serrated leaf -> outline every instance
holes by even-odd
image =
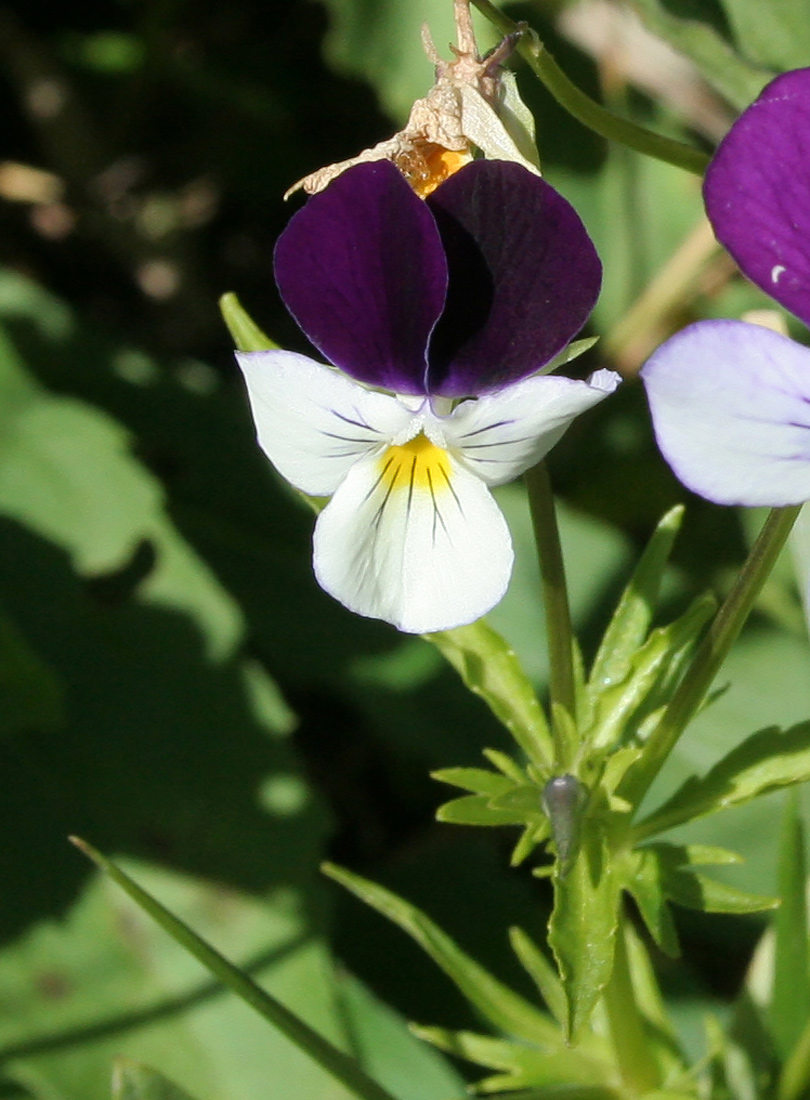
[[[156,1070],[143,1064],[120,1056],[114,1061],[112,1081],[112,1100],[192,1100],[190,1094],[182,1089]]]
[[[767,792],[807,780],[810,776],[810,722],[803,722],[782,733],[777,727],[768,727],[752,735],[714,766],[702,778],[690,777],[665,804],[637,826],[635,833],[637,839],[649,837],[683,823],[729,807],[743,804]]]
[[[654,941],[664,953],[673,958],[678,957],[680,953],[680,944],[668,900],[662,885],[659,865],[655,854],[646,849],[632,853],[627,865],[627,872],[622,884],[634,900],[645,925]]]
[[[344,869],[326,863],[322,868],[326,874],[390,920],[411,936],[450,978],[472,1005],[497,1029],[543,1047],[554,1047],[559,1041],[559,1032],[548,1017],[480,966],[428,917],[417,908],[386,889]]]
[[[523,825],[525,820],[523,814],[516,810],[493,809],[486,795],[470,795],[455,799],[440,806],[436,812],[436,819],[441,822],[462,825],[485,826],[506,826]]]
[[[236,294],[229,292],[220,298],[220,308],[223,319],[233,339],[237,350],[246,352],[277,349],[279,345],[269,338],[253,320],[241,304]]]
[[[704,846],[678,845],[660,843],[647,846],[637,851],[636,856],[641,858],[647,874],[656,875],[663,896],[684,907],[709,912],[749,913],[774,908],[778,903],[778,899],[746,892],[696,873],[693,868],[710,863],[726,865],[737,861],[733,854],[724,849],[717,849]]]
[[[621,889],[612,868],[607,842],[595,819],[587,818],[583,824],[582,842],[577,856],[566,875],[554,875],[554,908],[550,919],[548,941],[557,962],[568,1006],[567,1034],[574,1043],[579,1040],[612,970]]]
[[[622,681],[629,672],[633,657],[647,636],[654,612],[664,571],[683,518],[684,508],[679,505],[667,512],[658,524],[645,549],[606,629],[591,668],[589,678],[589,691],[598,694],[606,687]]]
[[[601,1083],[611,1068],[584,1051],[566,1048],[560,1032],[557,1050],[549,1051],[467,1031],[453,1031],[441,1028],[413,1027],[414,1033],[457,1058],[503,1072],[476,1083],[476,1092],[487,1093],[515,1090],[530,1087],[560,1086],[569,1089],[587,1087]],[[591,1048],[598,1047],[592,1041]]]
[[[554,746],[545,716],[534,689],[514,651],[500,635],[480,619],[475,624],[424,636],[436,645],[472,692],[480,696],[509,731],[530,760],[543,770],[549,770],[554,756]]]
[[[473,793],[496,797],[509,791],[514,785],[512,781],[503,776],[484,769],[469,767],[458,767],[438,770],[431,773],[432,778],[444,783]]]
[[[768,1013],[773,1040],[783,1063],[789,1058],[810,1018],[810,953],[808,949],[807,866],[803,828],[799,814],[797,792],[793,790],[787,800],[783,819],[778,858],[778,888],[781,904],[773,919],[775,946],[772,993]]]

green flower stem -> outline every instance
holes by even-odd
[[[534,31],[526,29],[517,46],[517,51],[561,106],[587,127],[604,137],[698,175],[703,175],[710,159],[702,152],[685,143],[668,138],[615,115],[590,98],[566,76],[548,52]],[[503,33],[507,35],[518,33],[524,29],[495,8],[489,0],[472,0],[479,11]]]
[[[603,998],[606,1009],[611,1040],[625,1091],[624,1095],[631,1097],[641,1097],[661,1086],[661,1076],[659,1068],[651,1052],[650,1044],[645,1032],[644,1020],[639,1010],[632,981],[622,919],[621,915],[617,932],[613,969],[610,980],[604,990]]]
[[[170,935],[223,984],[267,1020],[304,1053],[360,1100],[396,1100],[391,1094],[366,1074],[357,1062],[322,1036],[263,989],[244,972],[215,950],[114,864],[82,840],[72,837],[71,841],[117,884]]]
[[[524,473],[539,561],[545,614],[549,656],[552,723],[557,758],[555,764],[564,772],[570,765],[568,743],[555,712],[557,703],[575,722],[576,718],[576,700],[573,661],[573,636],[565,572],[553,494],[547,468],[543,461]]]
[[[733,586],[698,648],[683,679],[674,694],[661,719],[650,735],[638,766],[628,772],[628,780],[619,791],[621,796],[638,805],[689,722],[700,708],[715,677],[739,634],[764,583],[770,574],[801,509],[800,505],[771,510]]]

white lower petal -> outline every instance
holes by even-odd
[[[514,558],[507,524],[485,485],[421,436],[410,445],[390,448],[377,458],[363,458],[353,467],[317,521],[314,538],[314,569],[320,585],[349,609],[364,616],[382,619],[409,633],[429,633],[473,622],[492,608],[506,593]]]
[[[499,485],[508,482],[542,459],[560,438],[576,416],[603,400],[618,387],[621,378],[612,371],[600,370],[586,382],[558,376],[533,376],[490,395],[463,402],[440,425],[447,445],[459,454],[464,465],[489,485]]]
[[[237,359],[245,377],[259,444],[280,473],[298,489],[314,496],[332,495],[358,457],[377,451],[392,437],[406,432],[414,414],[393,396],[367,390],[343,374],[299,354],[283,351],[237,352]]]

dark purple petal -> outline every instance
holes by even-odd
[[[689,489],[717,503],[779,506],[810,501],[810,349],[766,328],[735,320],[701,321],[686,327],[659,347],[642,368],[641,376],[646,388],[658,445],[676,475]]]
[[[507,161],[481,160],[471,163],[444,182],[426,201],[436,218],[447,255],[450,277],[447,306],[430,342],[429,391],[450,397],[491,392],[533,373],[555,356],[582,327],[595,303],[601,283],[601,264],[577,212],[548,183],[521,166]]]
[[[447,267],[441,242],[432,214],[391,164],[383,161],[355,166],[338,177],[325,191],[309,199],[305,206],[295,215],[275,245],[275,274],[281,297],[307,336],[329,361],[359,381],[407,394],[425,393],[426,349],[431,331],[443,307],[447,283]]]
[[[810,68],[784,74],[768,85],[759,98],[738,118],[714,155],[705,180],[704,195],[707,212],[718,240],[727,248],[745,275],[755,284],[806,323],[810,325]]]

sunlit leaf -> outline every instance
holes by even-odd
[[[772,726],[752,735],[707,772],[702,778],[693,777],[686,781],[669,800],[639,826],[639,834],[651,836],[689,820],[744,803],[767,792],[810,779],[810,722],[804,722],[784,732]]]

